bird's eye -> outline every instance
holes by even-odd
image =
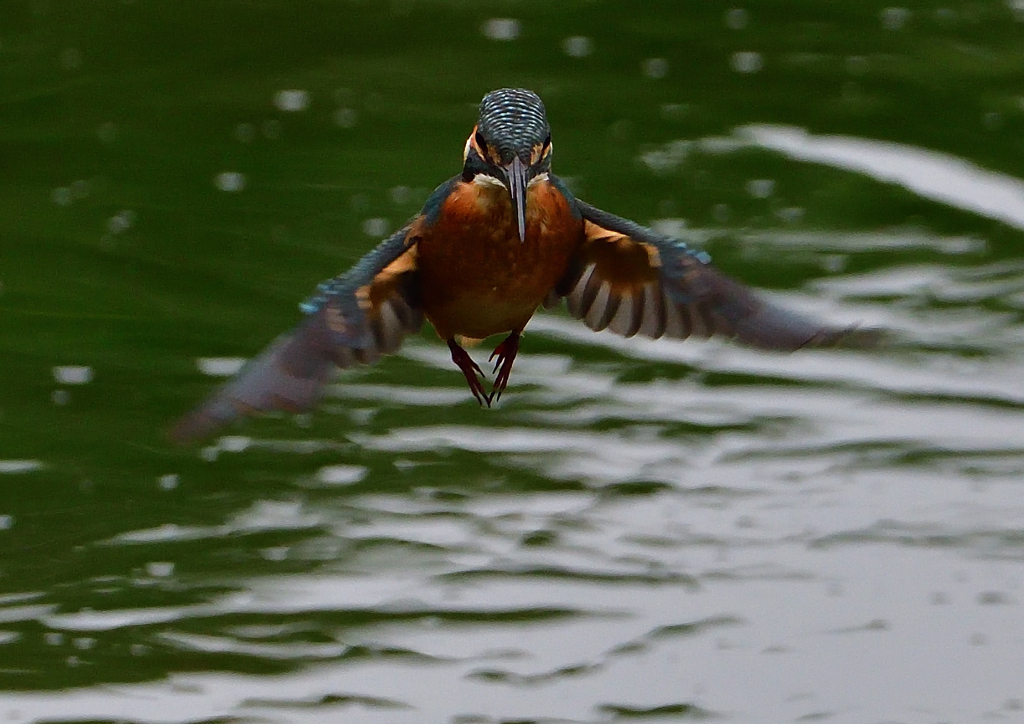
[[[545,148],[551,145],[551,137],[550,132],[545,139],[543,145]]]
[[[486,141],[484,137],[480,131],[475,132],[475,141],[481,152],[484,152],[487,146]]]

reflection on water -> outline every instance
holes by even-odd
[[[190,68],[149,57],[173,23],[146,3],[121,3],[114,25],[75,15],[80,39],[16,29],[0,40],[0,71],[54,42],[40,76],[20,90],[19,110],[42,117],[26,136],[33,174],[9,189],[23,243],[1,255],[4,363],[21,371],[0,408],[0,716],[6,722],[524,722],[670,721],[712,717],[730,721],[932,722],[1019,718],[1024,710],[1024,495],[1022,350],[1024,182],[969,152],[874,140],[875,110],[891,102],[910,134],[945,123],[957,144],[975,150],[973,130],[948,122],[949,102],[914,113],[914,80],[941,91],[946,72],[982,80],[956,91],[991,134],[1018,121],[1020,103],[1002,88],[1020,42],[996,43],[1020,10],[1011,4],[864,10],[868,31],[815,15],[774,25],[767,7],[715,7],[709,15],[602,18],[552,4],[539,19],[461,15],[447,6],[351,4],[293,34],[295,16],[265,2],[245,22],[213,5],[190,30]],[[196,451],[175,451],[146,434],[172,418],[290,321],[269,318],[330,263],[341,267],[414,209],[451,150],[433,147],[473,114],[465,99],[510,82],[537,85],[565,130],[555,132],[582,195],[616,193],[613,209],[707,246],[721,266],[771,289],[783,304],[824,319],[894,329],[896,342],[884,351],[813,351],[786,356],[754,352],[721,341],[674,343],[595,334],[563,315],[540,315],[531,323],[508,390],[494,410],[478,409],[444,347],[425,334],[377,367],[345,372],[315,415],[254,421]],[[84,93],[78,155],[36,145],[77,92]],[[121,71],[99,49],[131,32]],[[473,77],[442,87],[436,79],[465,65]],[[38,1],[27,12],[42,27],[54,8]],[[488,61],[430,65],[460,51]],[[545,81],[525,61],[551,64]],[[379,49],[404,46],[401,62]],[[142,106],[121,110],[136,89]]]
[[[927,198],[1001,221],[1017,228],[1024,228],[1024,181],[982,169],[960,158],[908,146],[865,139],[836,136],[814,136],[799,128],[764,126],[747,126],[737,130],[736,134],[740,142],[781,152],[794,159],[824,164],[860,173],[882,181],[899,184]]]
[[[561,721],[718,716],[743,722],[818,717],[846,721],[1011,715],[1021,708],[1021,584],[1024,446],[1019,322],[1007,309],[1020,307],[1021,269],[982,261],[972,267],[895,267],[830,278],[786,302],[830,315],[898,328],[902,345],[880,353],[821,351],[778,357],[719,343],[626,341],[557,316],[537,317],[501,409],[478,415],[441,345],[413,340],[400,355],[406,365],[438,369],[438,385],[405,383],[392,371],[351,373],[334,386],[320,430],[354,419],[344,439],[264,439],[260,421],[202,451],[210,466],[241,455],[254,470],[269,455],[329,453],[330,464],[294,465],[298,477],[219,523],[131,530],[94,545],[124,550],[143,564],[132,577],[93,582],[93,589],[166,591],[149,605],[60,608],[43,593],[10,597],[3,603],[4,646],[52,648],[49,665],[80,670],[87,685],[106,658],[158,659],[167,676],[134,684],[93,684],[59,693],[6,695],[8,721],[122,719],[134,721],[262,720],[399,722],[532,720]],[[230,565],[215,582],[190,573],[189,553],[199,541],[258,566]],[[853,253],[893,243],[892,233],[823,240],[821,247]],[[757,233],[748,241],[759,254],[807,246],[798,235]],[[952,240],[917,234],[894,241],[941,252]],[[191,589],[208,592],[178,605],[160,600]],[[5,461],[4,473],[31,472],[34,461]],[[943,304],[914,309],[920,294],[943,298]],[[168,474],[160,487],[179,491],[179,475]],[[204,371],[223,375],[221,362],[204,360]]]

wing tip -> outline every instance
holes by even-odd
[[[891,342],[892,338],[891,332],[882,328],[872,327],[864,327],[856,324],[843,328],[826,328],[820,330],[799,347],[799,349],[829,348],[863,350],[877,349],[886,345]]]
[[[166,432],[167,439],[177,445],[185,447],[204,441],[222,429],[235,421],[262,411],[235,399],[225,400],[218,391],[207,401],[178,419]]]
[[[215,431],[221,427],[222,422],[205,415],[200,411],[187,413],[179,419],[166,431],[165,435],[168,441],[179,447],[188,447],[196,444],[210,437]]]

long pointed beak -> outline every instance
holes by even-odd
[[[511,163],[503,167],[512,201],[516,211],[519,236],[521,243],[525,242],[526,230],[526,193],[529,180],[528,175],[529,168],[524,165],[518,156],[514,156]]]

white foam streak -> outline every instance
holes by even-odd
[[[912,146],[884,141],[837,135],[814,135],[799,127],[764,125],[749,125],[737,129],[735,135],[744,143],[780,152],[794,159],[827,165],[863,174],[884,182],[898,184],[923,197],[1000,221],[1019,229],[1024,229],[1024,181],[1008,175],[987,170],[958,157]]]

